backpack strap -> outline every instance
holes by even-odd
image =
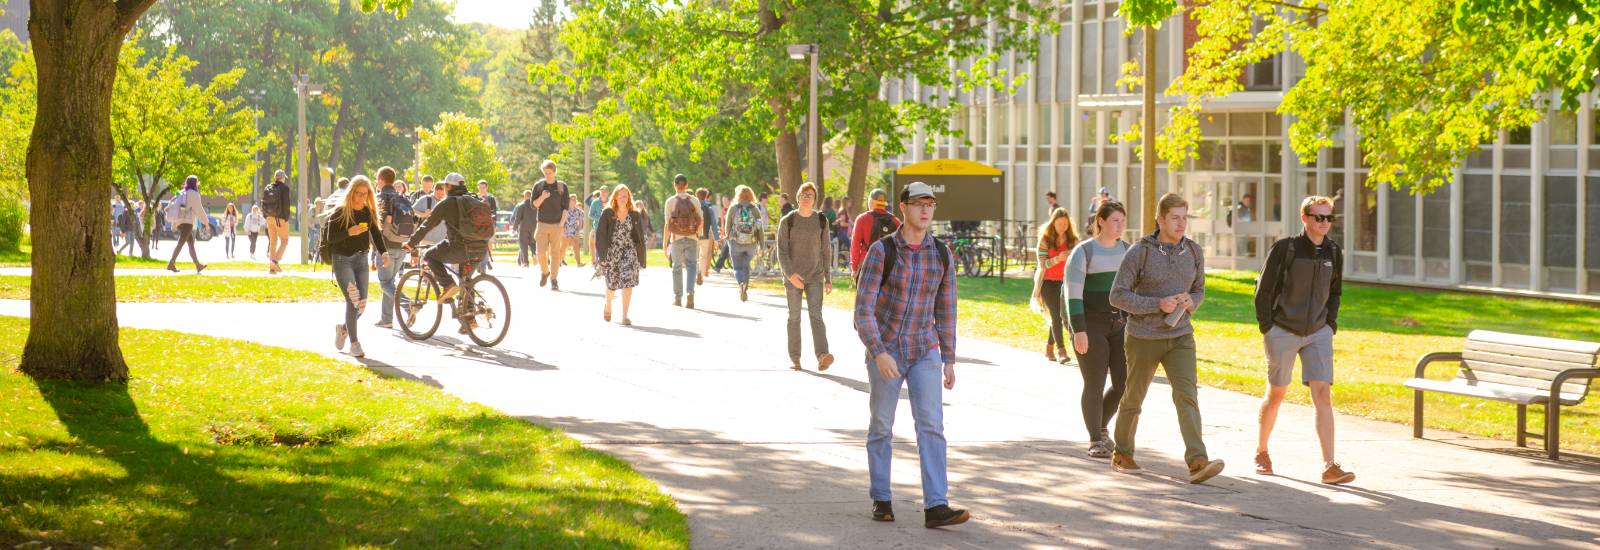
[[[897,254],[898,250],[894,238],[898,231],[878,240],[885,246],[885,256],[880,287],[887,284],[897,261]],[[950,251],[943,241],[934,236],[932,240],[941,260],[941,269],[950,269]]]

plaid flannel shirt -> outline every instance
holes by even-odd
[[[873,243],[861,265],[854,311],[854,325],[870,357],[886,351],[905,364],[914,364],[936,345],[941,352],[943,361],[947,365],[955,363],[957,293],[953,265],[940,265],[941,256],[935,248],[931,234],[925,236],[918,248],[912,249],[898,231],[893,234],[897,247],[896,265],[888,281],[882,281],[885,247],[879,242]]]

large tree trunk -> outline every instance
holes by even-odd
[[[360,174],[368,174],[365,167],[367,160],[369,134],[364,130],[357,130],[358,134],[354,160],[351,167],[347,172],[351,175]]]
[[[322,171],[317,150],[316,127],[309,128],[307,140],[308,155],[307,174],[307,184],[309,196],[306,200],[313,201],[317,198],[327,196],[328,190],[323,187]]]
[[[32,0],[29,24],[37,71],[37,112],[25,163],[32,205],[30,218],[34,249],[30,287],[30,330],[20,361],[20,370],[35,379],[69,379],[100,383],[127,381],[128,369],[119,347],[111,244],[105,233],[110,221],[106,190],[112,179],[113,142],[110,127],[110,108],[118,55],[125,35],[154,0]]]
[[[801,184],[802,168],[797,133],[787,127],[787,108],[778,100],[768,100],[775,114],[773,125],[777,131],[777,135],[774,141],[779,177],[780,191],[793,195]]]
[[[857,205],[861,205],[871,160],[873,136],[869,132],[861,131],[855,137],[852,153],[852,162],[847,189],[847,197],[850,204],[859,211],[865,211]]]
[[[328,165],[335,171],[334,180],[342,173],[346,177],[354,172],[346,169],[341,164],[342,150],[341,145],[346,126],[348,122],[349,110],[349,102],[341,99],[338,114],[332,131]]]

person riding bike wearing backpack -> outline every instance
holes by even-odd
[[[463,175],[450,172],[439,185],[447,186],[447,197],[437,205],[427,219],[403,246],[404,251],[411,252],[425,234],[442,222],[446,227],[446,238],[428,249],[423,256],[434,278],[443,287],[439,298],[441,302],[453,300],[460,292],[460,287],[448,271],[447,265],[457,265],[482,261],[494,231],[494,214],[485,202],[468,193]],[[462,333],[470,329],[463,320]]]
[[[870,196],[870,209],[856,218],[851,231],[851,257],[850,266],[853,275],[858,274],[862,263],[871,245],[900,228],[900,220],[888,211],[888,193],[882,189],[874,189]]]

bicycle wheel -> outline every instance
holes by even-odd
[[[467,335],[480,346],[491,347],[501,342],[507,334],[511,317],[511,308],[510,299],[503,285],[495,277],[484,275],[469,281],[463,295],[470,295],[472,301],[456,311],[459,320],[470,323]]]
[[[993,276],[998,264],[997,258],[993,252],[987,249],[976,249],[976,276],[987,277]]]
[[[395,318],[403,334],[414,340],[422,340],[432,337],[436,331],[443,316],[443,305],[438,299],[440,291],[434,280],[422,270],[415,269],[405,273],[397,283],[395,307]]]
[[[977,275],[978,271],[978,258],[977,251],[971,247],[963,247],[959,253],[957,258],[958,264],[958,274],[967,277],[973,277]]]

